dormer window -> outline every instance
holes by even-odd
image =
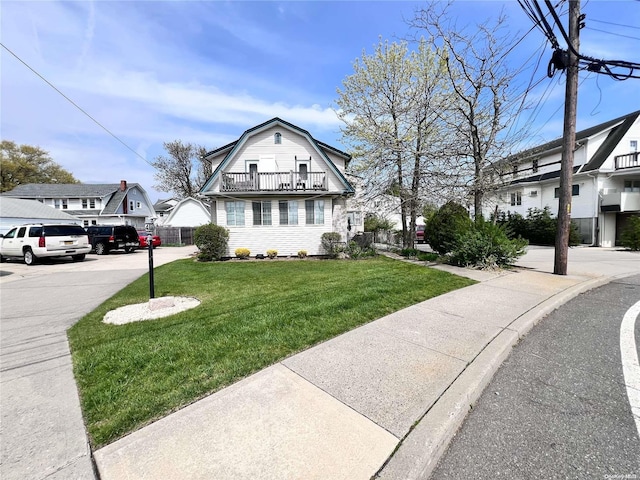
[[[281,133],[278,132],[274,134],[274,144],[281,144]]]

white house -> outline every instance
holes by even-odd
[[[279,255],[296,255],[298,251],[305,250],[310,255],[322,254],[321,237],[324,232],[337,232],[346,240],[348,222],[347,217],[346,201],[355,191],[344,175],[350,155],[313,138],[309,132],[277,117],[243,132],[238,140],[208,153],[205,158],[212,163],[213,173],[199,193],[211,204],[211,221],[230,230],[229,248],[230,256],[239,247],[249,248],[252,255],[265,253],[269,249],[276,249]]]
[[[573,170],[571,219],[579,228],[583,243],[607,247],[617,245],[620,233],[629,217],[640,215],[640,159],[638,153],[638,144],[640,140],[640,110],[576,133]],[[501,212],[511,211],[526,216],[528,210],[534,208],[542,209],[547,205],[553,214],[557,216],[562,142],[562,138],[517,154],[496,165],[501,184],[493,196],[487,198],[485,215],[492,213],[496,205]]]
[[[171,209],[168,216],[164,218],[162,226],[169,227],[196,227],[211,222],[211,213],[208,205],[198,199],[187,197],[176,203]]]
[[[141,230],[153,223],[155,216],[153,205],[144,189],[137,183],[128,184],[124,179],[118,184],[28,184],[20,185],[3,195],[10,197],[32,200],[36,200],[44,204],[80,219],[84,226],[100,224],[109,225],[116,225],[127,224]]]
[[[29,200],[0,196],[0,234],[6,234],[13,226],[31,223],[35,223],[82,224],[79,219],[62,211],[51,208],[35,200]]]

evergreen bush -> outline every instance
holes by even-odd
[[[640,217],[635,216],[630,218],[629,217],[627,224],[624,228],[621,234],[620,240],[622,245],[627,248],[634,251],[640,251]]]
[[[198,259],[202,261],[216,261],[224,257],[227,251],[229,232],[226,228],[211,223],[200,226],[194,231],[194,244],[199,248]]]
[[[448,202],[430,217],[425,225],[425,241],[430,245],[432,249],[442,255],[450,252],[454,245],[457,237],[467,232],[471,227],[472,222],[466,209],[460,204],[453,202]]]
[[[524,254],[528,242],[522,238],[509,239],[505,227],[479,218],[472,225],[469,229],[457,236],[447,261],[454,265],[466,267],[489,268],[503,267],[511,264],[520,256]]]
[[[341,237],[340,233],[336,232],[324,232],[321,237],[321,245],[326,254],[334,259],[343,249],[341,243]]]

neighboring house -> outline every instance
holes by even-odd
[[[348,214],[353,228],[351,233],[364,231],[364,221],[368,215],[374,215],[392,223],[392,230],[402,230],[402,219],[400,197],[387,194],[373,194],[367,191],[364,179],[352,174],[347,174],[348,179],[355,189],[355,196],[348,201]],[[416,219],[416,225],[424,225],[424,220],[420,211]],[[406,224],[408,229],[410,225],[410,216],[407,216]]]
[[[129,184],[123,179],[119,184],[28,184],[20,185],[3,195],[16,198],[36,200],[44,204],[80,219],[84,226],[99,224],[112,225],[126,224],[142,229],[153,223],[155,216],[153,205],[144,189],[137,183]]]
[[[62,224],[83,224],[78,218],[61,211],[50,208],[37,201],[8,197],[4,195],[0,197],[0,234],[4,235],[12,227],[18,225],[38,223],[49,224],[53,223]]]
[[[576,133],[576,148],[574,154],[572,191],[571,219],[578,226],[583,243],[608,247],[618,244],[621,231],[629,217],[640,215],[640,161],[638,150],[640,139],[640,110]],[[497,165],[502,182],[496,193],[487,197],[485,216],[493,213],[495,207],[504,212],[516,212],[526,217],[528,209],[549,207],[553,214],[558,215],[560,166],[562,149],[562,138],[514,155]]]
[[[159,199],[153,206],[155,212],[156,220],[156,225],[163,225],[168,218],[172,209],[173,209],[178,202],[178,200],[174,199],[167,199],[165,200]]]
[[[245,131],[238,140],[208,153],[205,158],[212,164],[213,173],[199,193],[210,201],[212,222],[230,230],[229,250],[231,256],[237,247],[248,248],[252,254],[265,254],[267,249],[276,249],[280,255],[296,255],[299,250],[306,250],[309,255],[323,254],[321,247],[321,235],[326,232],[338,232],[345,241],[347,234],[347,216],[346,201],[355,191],[343,174],[351,156],[313,138],[309,132],[277,117]]]
[[[211,214],[209,206],[203,202],[197,199],[191,197],[187,197],[176,204],[170,211],[169,215],[163,218],[162,226],[169,227],[196,227],[211,222]]]

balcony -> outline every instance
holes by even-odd
[[[328,191],[327,185],[326,172],[291,172],[271,172],[233,173],[223,172],[221,176],[221,192],[275,192],[282,191],[289,192],[314,191]]]
[[[627,154],[623,155],[619,155],[614,157],[615,167],[616,170],[629,168],[640,167],[640,162],[639,155],[640,151]]]
[[[601,211],[606,212],[606,211],[617,212],[636,212],[640,211],[640,192],[619,192],[614,189],[607,189],[602,193],[601,207]]]

